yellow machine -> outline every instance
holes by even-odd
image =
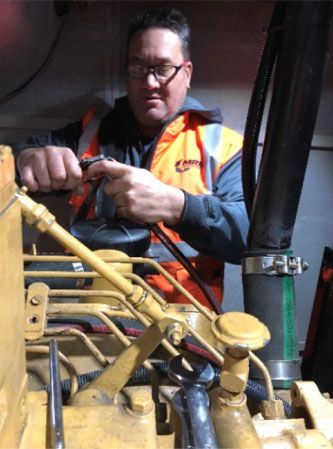
[[[203,306],[153,261],[110,252],[94,253],[74,238],[56,222],[55,218],[44,206],[33,201],[23,188],[19,189],[14,181],[14,163],[10,148],[0,147],[1,296],[0,448],[104,448],[125,449],[136,448],[163,449],[180,447],[193,448],[331,448],[333,440],[333,403],[323,396],[312,382],[295,382],[285,400],[290,403],[290,416],[286,416],[282,400],[276,398],[268,370],[253,352],[266,344],[270,337],[269,330],[255,318],[246,314],[233,312],[218,316]],[[51,289],[44,283],[37,281],[24,290],[24,276],[55,276],[83,278],[87,273],[46,272],[42,273],[24,272],[24,262],[45,260],[83,262],[94,270],[88,274],[95,280],[90,288],[78,290]],[[131,272],[133,263],[150,263],[182,292],[192,305],[169,305],[139,277]],[[49,234],[75,256],[46,256],[22,253],[22,218],[30,225]],[[250,362],[262,371],[267,396],[258,402],[246,396],[245,391],[248,381]],[[201,349],[194,355],[185,349],[183,342],[185,337],[195,342],[193,346]],[[163,378],[155,367],[169,361],[168,376]],[[88,317],[92,327],[84,332],[78,323]],[[127,321],[136,332],[129,333],[117,324]],[[83,373],[101,371],[93,378],[89,377],[82,386]],[[61,389],[66,382],[70,385],[66,399],[62,397]],[[135,376],[139,369],[145,372],[145,381]],[[214,373],[210,365],[204,363],[207,359],[214,362]]]

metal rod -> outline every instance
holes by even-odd
[[[263,377],[267,393],[267,399],[271,401],[275,401],[275,396],[274,389],[271,377],[269,371],[265,365],[260,359],[260,358],[255,355],[252,351],[249,351],[249,355],[252,362],[256,364],[259,369],[261,370]]]
[[[49,305],[48,312],[48,316],[77,315],[90,315],[95,317],[99,319],[102,323],[106,325],[109,329],[115,336],[123,345],[125,348],[131,345],[130,339],[126,337],[110,319],[102,312],[98,310],[100,305],[90,304],[83,305],[73,304],[53,304]],[[143,365],[150,372],[154,371],[152,364],[147,360],[146,360]],[[99,308],[103,311],[103,307]]]
[[[111,320],[113,312],[110,306],[102,304],[53,304],[48,307],[48,314],[52,317],[57,309],[56,315],[67,314],[65,315],[76,314],[91,315],[100,319],[114,334],[125,347],[129,346],[131,342],[117,327]],[[132,313],[146,328],[151,324],[148,319],[129,304],[126,305]],[[179,353],[167,339],[163,339],[162,344],[169,353],[173,356],[179,355]],[[146,367],[151,373],[153,369],[151,363],[145,360]],[[124,296],[116,292],[113,292],[115,298],[121,300]],[[184,363],[187,369],[192,369],[188,361],[184,359]]]
[[[168,273],[162,266],[152,259],[140,257],[121,257],[123,258],[107,256],[102,256],[101,259],[107,263],[122,263],[143,264],[147,264],[160,274],[164,276],[175,288],[207,318],[211,321],[215,320],[216,314],[204,306],[197,300]],[[65,261],[72,262],[82,262],[81,258],[74,256],[67,256],[33,255],[25,254],[23,257],[24,262],[40,261],[49,262],[61,262]],[[24,276],[37,276],[32,272],[27,272]],[[89,273],[91,277],[99,277],[101,276],[91,273]],[[159,298],[157,299],[154,295],[154,298],[160,302]],[[88,276],[81,276],[81,278],[86,277],[90,277]],[[84,275],[84,272],[79,274]]]
[[[78,382],[78,374],[75,367],[62,352],[58,351],[58,356],[60,361],[67,371],[71,381],[71,386],[70,395],[73,396],[77,392],[79,387]],[[27,343],[25,348],[27,353],[49,354],[49,346],[43,345],[36,345]]]
[[[60,374],[58,352],[58,348],[56,339],[52,339],[50,342],[50,381],[50,393],[49,395],[50,399],[49,403],[50,407],[51,442],[53,449],[65,449],[65,444],[63,423],[62,406],[61,386],[60,379]]]
[[[53,328],[44,330],[44,335],[46,336],[65,335],[74,336],[81,340],[87,349],[92,353],[95,358],[103,367],[108,366],[109,362],[103,354],[88,336],[82,332],[74,328]]]

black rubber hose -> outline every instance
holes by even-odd
[[[267,93],[272,73],[274,68],[280,42],[281,29],[285,8],[285,2],[278,1],[274,8],[267,33],[267,38],[264,45],[257,72],[252,93],[247,116],[244,135],[244,139],[242,157],[242,178],[244,198],[246,209],[250,219],[254,199],[256,182],[256,158],[258,141],[261,124],[266,101]]]
[[[164,245],[182,265],[187,271],[199,287],[215,313],[219,314],[223,313],[222,307],[213,293],[207,284],[202,278],[198,272],[191,263],[189,259],[184,255],[172,241],[164,231],[156,224],[149,226],[151,230],[159,239]]]
[[[259,403],[260,402],[267,399],[267,395],[266,388],[262,385],[250,379],[249,378],[245,392],[247,396]],[[140,367],[133,375],[129,381],[129,385],[138,384],[149,384],[150,380],[150,375],[146,368]],[[102,370],[97,370],[78,375],[78,381],[79,389],[83,388],[88,383],[96,379],[101,374]],[[161,379],[167,379],[168,375],[167,370],[168,364],[165,360],[161,362],[152,362],[155,371]],[[69,398],[71,386],[71,379],[65,379],[61,381],[62,394],[64,398]],[[279,396],[275,396],[276,399],[282,400],[286,417],[291,417],[291,405]],[[213,386],[218,386],[220,383],[220,367],[212,364],[215,374]],[[51,386],[47,385],[42,389],[49,391],[50,387]]]

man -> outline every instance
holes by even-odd
[[[82,150],[79,144],[93,120],[94,113],[90,110],[83,120],[51,133],[45,138],[32,138],[24,145],[16,146],[17,166],[22,182],[33,192],[77,188],[83,179],[88,180],[102,174],[107,180],[97,192],[95,202],[90,208],[88,217],[116,215],[136,223],[145,224],[159,224],[172,240],[185,254],[221,300],[222,290],[223,261],[239,263],[247,232],[248,223],[243,201],[240,174],[240,149],[243,141],[237,133],[222,126],[222,120],[219,109],[208,111],[197,101],[187,96],[192,74],[189,45],[190,31],[186,18],[176,9],[163,9],[138,15],[132,22],[128,35],[126,72],[128,97],[117,99],[114,110],[105,115],[98,127],[98,131]],[[153,236],[149,253],[154,257],[159,257],[165,268],[200,300],[207,304],[200,291],[180,264],[174,258]],[[149,276],[149,282],[170,301],[182,301],[182,297],[160,276]],[[102,154],[116,160],[104,160],[91,165],[83,177],[76,154],[85,157]],[[73,193],[72,202],[77,211],[81,207],[85,194]]]

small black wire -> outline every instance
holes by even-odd
[[[185,268],[192,278],[197,284],[203,293],[205,297],[211,306],[213,311],[218,314],[222,314],[223,312],[221,305],[210,288],[207,284],[202,278],[198,272],[187,257],[179,249],[172,241],[168,236],[157,224],[154,224],[149,226],[152,231],[159,239],[164,245],[182,265]]]

